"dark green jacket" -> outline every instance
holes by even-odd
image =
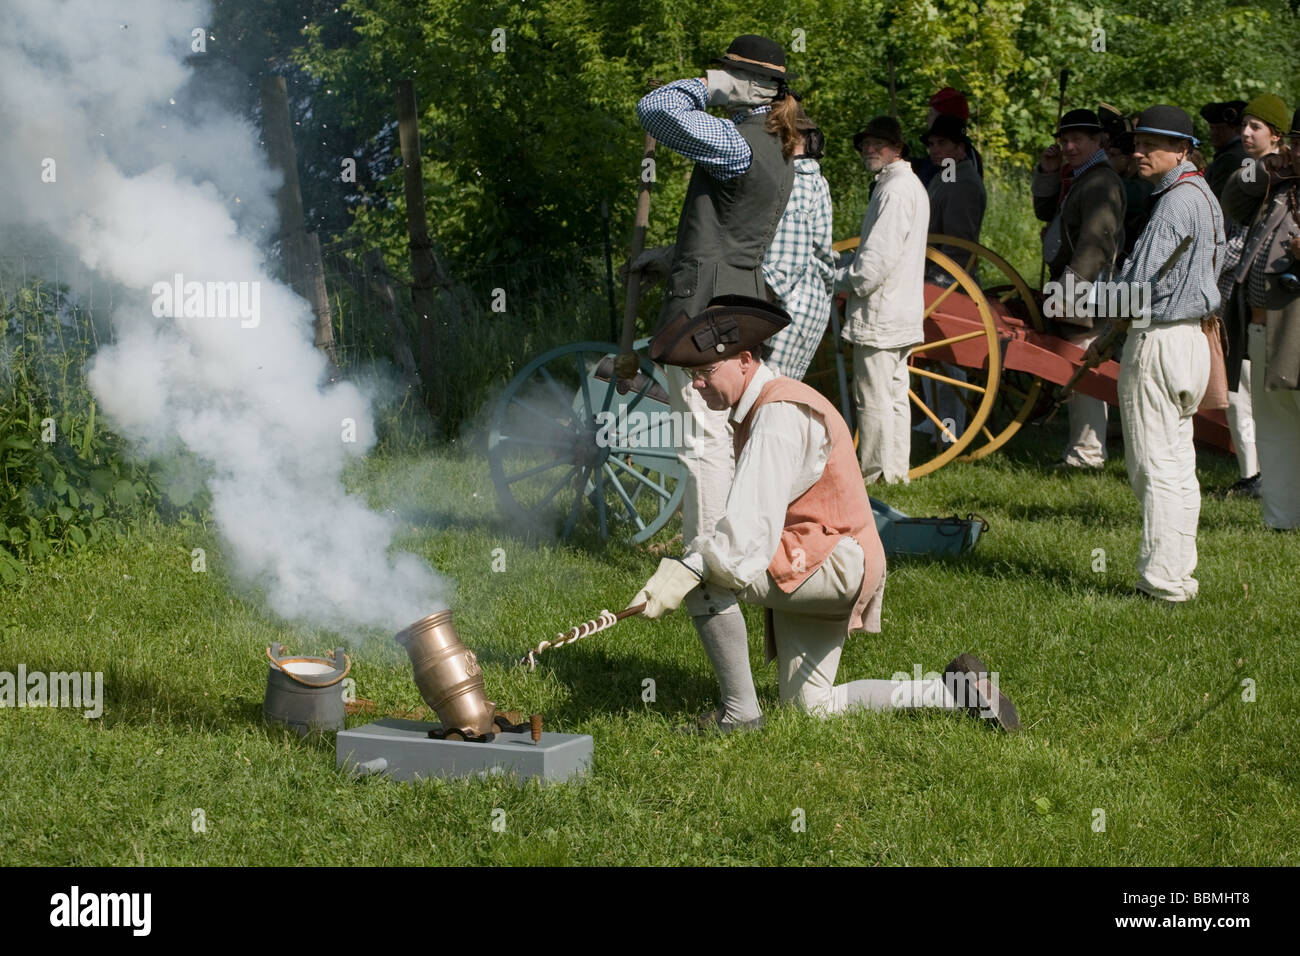
[[[715,295],[736,294],[767,298],[761,264],[788,201],[794,178],[793,161],[783,158],[779,136],[764,129],[766,113],[744,117],[736,126],[752,149],[751,167],[742,175],[720,182],[699,165],[693,171],[679,222],[674,260],[668,278],[667,291],[659,322],[660,327],[683,310],[692,316],[703,310]]]
[[[1246,154],[1239,136],[1221,150],[1216,153],[1213,160],[1206,168],[1204,173],[1211,190],[1218,199],[1222,200],[1224,188],[1232,174],[1239,168]]]
[[[1123,246],[1126,203],[1124,186],[1118,174],[1106,163],[1101,163],[1086,170],[1073,184],[1059,208],[1062,241],[1056,255],[1046,262],[1051,280],[1059,280],[1067,267],[1081,280],[1095,281],[1103,271],[1111,269],[1117,263],[1117,253]],[[1059,174],[1036,171],[1031,184],[1036,218],[1050,223],[1058,211],[1057,200],[1060,184]],[[1090,320],[1075,317],[1074,324],[1091,325]]]

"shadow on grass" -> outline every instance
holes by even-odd
[[[151,675],[143,675],[109,668],[104,673],[102,724],[109,731],[119,727],[145,727],[162,723],[194,732],[221,734],[248,728],[263,728],[270,739],[277,742],[291,741],[322,750],[333,750],[333,735],[313,734],[303,737],[287,727],[267,722],[262,713],[263,701],[261,697],[221,696],[211,692],[206,697],[201,689],[170,685]],[[57,670],[57,664],[34,662],[28,665],[30,671],[42,670],[48,673]]]
[[[950,569],[959,574],[975,574],[993,580],[1003,581],[1016,578],[1050,583],[1062,590],[1073,591],[1093,583],[1083,577],[1076,566],[1063,564],[1045,564],[1039,559],[1030,560],[1011,556],[981,556],[977,549],[975,553],[959,556],[895,556],[888,559],[891,570],[937,568]],[[1112,586],[1090,587],[1100,593],[1122,593],[1123,589]]]
[[[642,682],[645,678],[653,679],[656,697],[672,707],[680,706],[689,713],[695,713],[718,706],[718,684],[702,648],[698,648],[699,665],[689,669],[677,664],[627,651],[613,654],[605,650],[588,651],[584,656],[564,657],[562,650],[552,661],[538,664],[551,667],[556,680],[571,689],[570,697],[556,707],[552,717],[567,724],[608,716],[620,716],[643,709]]]
[[[1220,708],[1229,700],[1241,692],[1241,677],[1245,670],[1244,666],[1235,666],[1223,689],[1214,699],[1207,702],[1198,712],[1179,723],[1165,733],[1154,736],[1143,742],[1146,747],[1157,747],[1186,734],[1197,727],[1201,721]]]

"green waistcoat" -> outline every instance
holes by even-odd
[[[737,294],[766,298],[761,264],[789,198],[794,178],[793,161],[783,158],[779,136],[764,130],[767,113],[746,116],[736,126],[753,151],[751,166],[743,175],[720,182],[699,164],[693,171],[680,219],[675,256],[668,279],[667,292],[659,322],[660,327],[682,310],[695,316],[716,295]]]

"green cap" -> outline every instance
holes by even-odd
[[[1282,98],[1275,94],[1259,94],[1250,101],[1242,112],[1257,117],[1272,127],[1274,131],[1280,134],[1286,130],[1290,119],[1290,111]]]

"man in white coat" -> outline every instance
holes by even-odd
[[[859,436],[859,463],[866,482],[907,482],[909,469],[911,426],[907,356],[911,348],[923,342],[925,252],[930,210],[925,187],[902,156],[904,147],[900,123],[889,117],[876,117],[853,140],[876,180],[863,223],[860,243],[851,264],[837,271],[837,288],[848,292],[844,338],[854,345],[854,390]]]

